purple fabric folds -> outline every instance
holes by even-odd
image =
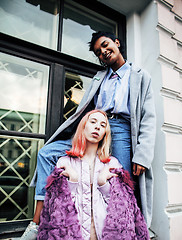
[[[113,239],[117,240],[149,240],[149,233],[143,216],[137,205],[136,199],[133,192],[134,186],[133,182],[130,177],[128,172],[122,169],[114,169],[113,172],[118,174],[118,177],[114,177],[110,179],[111,188],[110,191],[110,198],[107,209],[107,213],[102,234],[102,240],[109,240]],[[37,240],[51,240],[55,239],[72,240],[74,239],[83,240],[81,232],[81,227],[79,223],[77,210],[72,200],[66,177],[59,175],[63,171],[55,167],[54,171],[48,178],[47,191],[41,216]]]
[[[117,173],[120,177],[115,177],[110,179],[111,186],[110,199],[108,204],[107,213],[103,230],[102,235],[102,240],[109,240],[113,239],[118,240],[149,240],[149,234],[146,223],[142,214],[138,206],[137,207],[137,202],[133,192],[134,184],[130,177],[129,173],[122,169],[116,169],[111,172]]]
[[[81,227],[78,220],[77,211],[71,197],[71,193],[69,189],[66,177],[59,175],[63,170],[55,167],[53,173],[48,177],[47,182],[47,187],[46,185],[47,190],[43,209],[41,213],[39,229],[38,230],[38,235],[37,240],[57,240],[61,239],[66,240],[83,240],[81,233]]]

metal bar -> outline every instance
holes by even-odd
[[[44,134],[28,133],[24,132],[11,131],[7,130],[0,130],[0,135],[12,136],[17,137],[21,137],[28,138],[33,139],[31,138],[36,139],[45,139],[46,137],[46,135]]]

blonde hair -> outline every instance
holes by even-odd
[[[91,114],[99,112],[105,116],[106,120],[106,130],[105,134],[103,138],[99,143],[97,154],[98,153],[99,160],[105,163],[110,161],[110,157],[109,159],[110,154],[111,136],[111,134],[109,122],[106,114],[104,111],[96,109],[89,112],[83,117],[78,125],[78,126],[72,141],[72,146],[71,150],[66,152],[69,155],[73,157],[83,157],[86,149],[86,140],[85,136],[84,131],[85,126]]]

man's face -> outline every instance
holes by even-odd
[[[123,63],[123,58],[119,50],[120,43],[118,39],[117,39],[114,41],[108,37],[102,36],[95,42],[94,48],[94,52],[95,54],[100,60],[101,61],[112,68],[116,68],[116,71]]]

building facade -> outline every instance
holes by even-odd
[[[182,181],[182,34],[182,0],[160,0],[156,1],[144,0],[111,0],[87,1],[75,0],[0,0],[0,56],[0,84],[1,88],[0,117],[0,239],[12,236],[19,236],[33,216],[34,206],[34,189],[30,188],[29,184],[35,168],[37,152],[62,122],[70,116],[75,110],[96,71],[102,69],[97,60],[88,49],[88,43],[93,32],[101,30],[114,32],[123,42],[125,49],[125,56],[128,60],[146,69],[152,77],[152,83],[154,92],[157,117],[157,130],[155,154],[153,165],[155,183],[154,188],[154,199],[153,218],[151,228],[151,236],[156,239],[167,240],[182,240],[182,189],[180,185]]]

